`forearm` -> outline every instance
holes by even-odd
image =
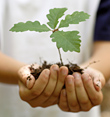
[[[18,74],[18,70],[23,66],[26,64],[17,61],[7,56],[0,52],[0,82],[12,84],[17,84],[18,82],[18,78],[19,78]]]
[[[91,65],[90,67],[94,68],[94,69],[98,70],[103,73],[103,74],[105,78],[105,80],[108,80],[110,77],[110,42],[103,41],[101,42],[95,42],[94,45],[94,50],[93,54],[89,60],[83,64],[83,66],[87,66],[89,64],[94,61],[100,61],[98,62],[97,62]]]

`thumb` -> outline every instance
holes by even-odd
[[[20,81],[29,89],[31,89],[33,86],[35,82],[35,78],[34,77],[31,73],[30,67],[32,67],[32,65],[28,65],[24,66],[21,68],[20,69],[18,72],[18,74],[20,77]],[[39,66],[37,64],[33,64],[33,68],[38,68]]]
[[[93,80],[94,86],[97,91],[100,91],[102,88],[101,82],[99,78],[98,77],[94,79]]]

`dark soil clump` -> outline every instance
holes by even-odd
[[[42,67],[36,68],[38,69],[33,68],[33,63],[30,68],[31,73],[35,78],[36,80],[38,78],[41,72],[45,69],[50,69],[50,68],[52,64],[47,64],[47,63],[45,60],[44,63],[43,62]],[[74,72],[78,72],[82,74],[83,73],[83,69],[78,66],[77,64],[73,64],[69,62],[70,63],[63,66],[66,66],[68,69],[69,73],[67,74],[72,75],[73,73]],[[63,65],[60,63],[55,63],[60,67]],[[28,78],[27,77],[27,79],[28,79]],[[30,78],[30,80],[31,80],[31,79]]]

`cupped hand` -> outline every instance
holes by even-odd
[[[59,104],[58,104],[61,110],[71,112],[72,112],[89,111],[91,108],[97,105],[100,105],[103,99],[103,95],[101,90],[105,83],[105,79],[102,73],[101,72],[96,70],[92,68],[89,68],[85,69],[83,74],[77,73],[73,73],[73,75],[68,75],[65,82],[66,88],[67,89],[63,89],[61,93],[60,98]]]
[[[68,73],[68,69],[65,67],[64,66],[60,68],[56,65],[52,65],[50,69],[47,69],[43,70],[37,80],[35,80],[34,75],[33,77],[29,68],[30,66],[28,65],[26,66],[25,66],[19,70],[20,81],[19,82],[19,92],[21,99],[25,101],[31,105],[33,107],[39,107],[37,106],[43,107],[47,107],[55,104],[58,103],[59,97],[61,90],[64,85],[64,82],[66,77]],[[35,65],[35,67],[40,67],[36,65]],[[30,78],[32,79],[30,80],[29,80],[29,78]],[[27,76],[28,78],[27,80]],[[31,76],[29,77],[28,76],[29,76]]]

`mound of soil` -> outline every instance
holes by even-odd
[[[48,62],[44,61],[41,67],[40,67],[36,69],[32,66],[34,65],[31,65],[30,69],[31,73],[35,78],[36,80],[38,78],[41,72],[45,69],[50,69],[50,68],[52,64],[48,64],[46,63]],[[78,72],[82,74],[83,73],[83,69],[78,66],[77,64],[73,64],[69,62],[70,63],[63,66],[66,66],[68,68],[68,72],[70,72],[67,74],[72,75],[73,73],[74,72]],[[55,63],[60,67],[63,65],[60,63]],[[29,80],[31,80],[30,78]],[[27,77],[27,79],[28,79],[28,78]]]

